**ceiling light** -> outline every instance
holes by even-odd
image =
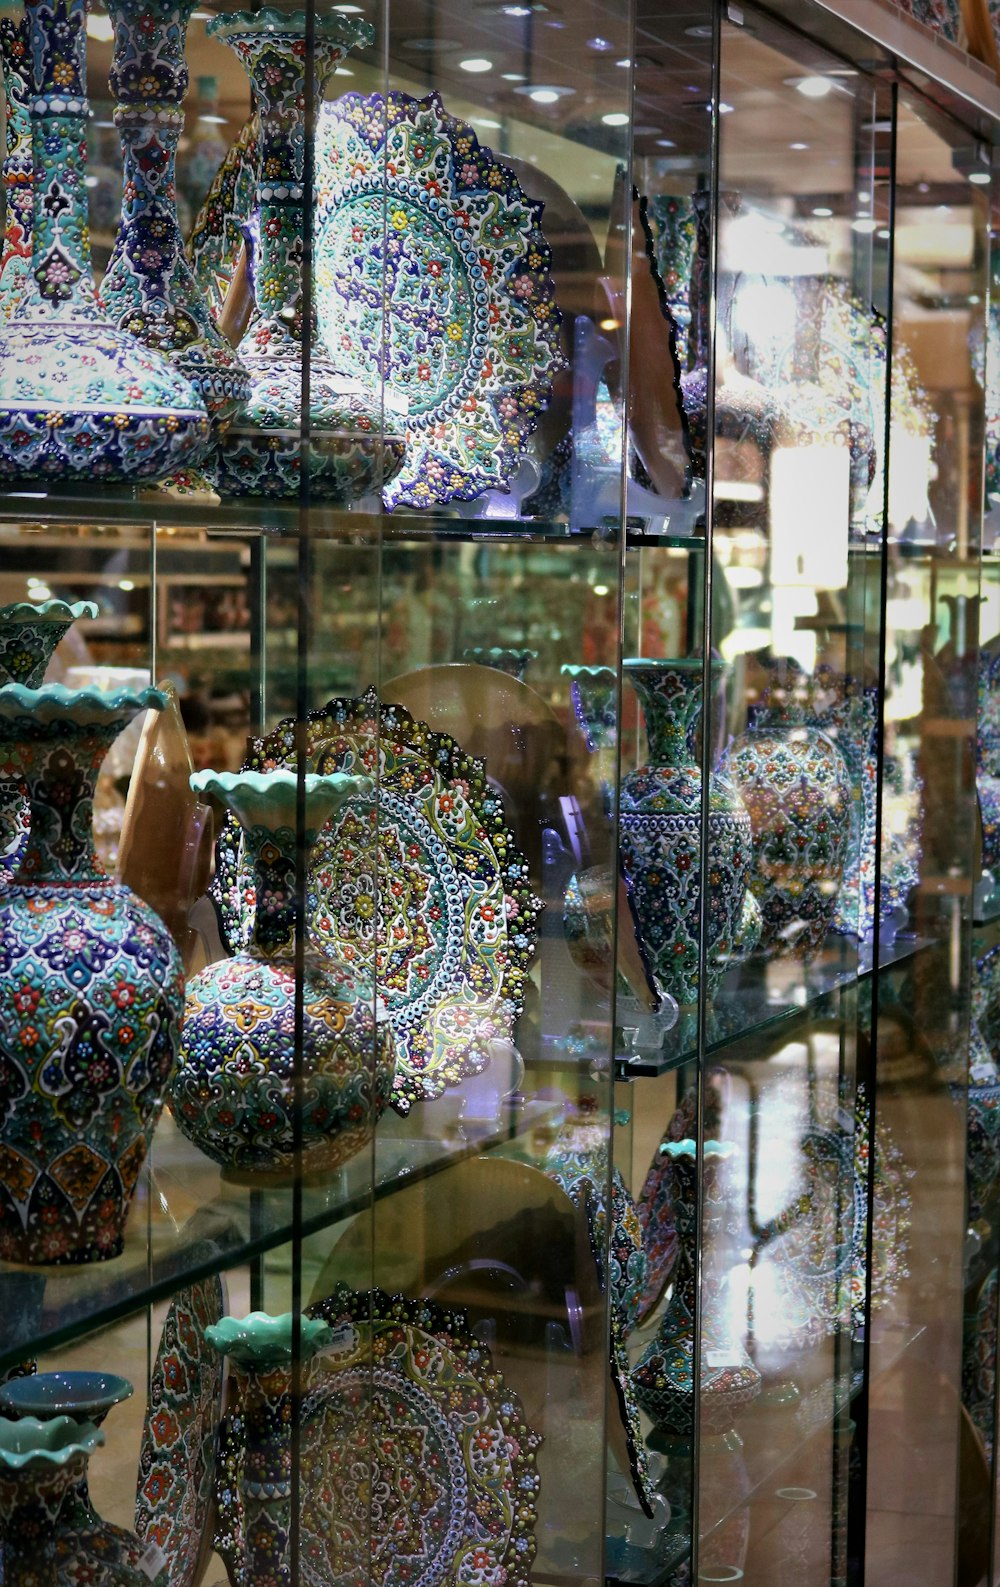
[[[809,149],[809,144],[805,142],[798,141],[790,143],[789,148],[796,151],[804,151]]]
[[[522,82],[526,81],[525,74],[513,72],[506,72],[502,74],[503,80],[510,82]]]
[[[105,42],[111,41],[114,36],[114,29],[111,21],[107,16],[92,14],[87,16],[86,30],[88,37],[96,41]]]
[[[332,9],[344,15],[359,15],[363,14],[363,8],[358,4],[335,4]]]
[[[721,115],[732,113],[734,109],[732,105],[725,102],[720,102],[718,108]]]
[[[353,77],[354,74],[352,70],[342,66],[335,67],[334,76],[340,76]]]
[[[547,88],[540,88],[532,91],[529,96],[532,101],[539,104],[551,104],[557,102],[560,96],[555,90]]]
[[[879,239],[884,240],[888,240],[891,235],[891,231],[887,228],[881,228],[876,234]]]
[[[862,204],[868,204],[871,200],[871,194],[867,191],[862,191],[857,194],[857,201]]]
[[[833,214],[833,210],[825,206],[817,206],[812,209],[812,216],[819,218],[831,218]]]
[[[508,4],[502,4],[499,8],[501,14],[516,17],[523,17],[531,15],[535,8],[531,5],[525,4],[510,3]]]
[[[989,185],[991,181],[991,172],[985,171],[971,171],[968,179],[972,184],[979,185]]]
[[[620,58],[615,63],[617,67],[624,68],[630,68],[633,63],[631,58]]]
[[[610,127],[615,128],[625,126],[629,124],[630,118],[629,114],[625,112],[611,112],[606,114],[602,115],[601,120],[604,125]]]
[[[673,148],[677,146],[674,140],[664,138],[656,139],[658,147],[667,148]]]
[[[536,103],[543,104],[552,104],[564,97],[572,95],[576,90],[566,86],[548,84],[534,85],[525,84],[514,89],[515,93],[526,96]]]
[[[611,42],[601,37],[595,37],[586,41],[589,48],[598,51],[605,51],[610,50],[613,46]]]
[[[858,216],[852,223],[852,229],[855,233],[870,235],[877,231],[879,223],[875,220],[869,217]]]
[[[118,588],[123,591],[127,592],[134,591],[135,587],[134,581],[125,578],[118,580]]]
[[[199,122],[208,124],[219,125],[227,125],[227,117],[212,113],[201,113],[197,118]]]
[[[461,69],[471,74],[480,74],[492,70],[493,62],[487,58],[477,57],[462,59],[458,64]]]
[[[828,77],[817,75],[810,75],[796,81],[795,85],[798,91],[806,97],[813,99],[820,99],[826,97],[831,91],[834,85]]]

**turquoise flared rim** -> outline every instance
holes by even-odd
[[[48,723],[58,719],[68,719],[82,725],[88,724],[103,725],[109,724],[119,717],[133,715],[139,711],[149,709],[163,710],[168,704],[167,694],[151,686],[140,691],[124,690],[105,692],[93,689],[74,690],[58,683],[44,684],[34,689],[11,682],[0,688],[0,719],[28,716],[39,722]]]
[[[206,1328],[205,1335],[211,1345],[221,1354],[227,1355],[241,1364],[261,1368],[290,1364],[292,1360],[294,1313],[275,1315],[255,1311],[241,1319],[229,1316]],[[333,1329],[322,1319],[302,1315],[300,1338],[302,1359],[307,1359],[333,1339]]]
[[[622,669],[627,675],[641,671],[662,672],[674,671],[702,675],[704,664],[702,657],[664,658],[629,657],[622,660]],[[711,673],[717,677],[726,670],[727,664],[722,658],[712,657],[709,664]]]
[[[296,771],[277,768],[265,773],[255,771],[223,772],[207,769],[195,772],[189,778],[190,787],[197,795],[211,794],[222,800],[244,826],[271,825],[294,827],[300,779]],[[337,772],[328,774],[308,773],[301,778],[305,799],[305,825],[311,830],[322,824],[349,799],[367,797],[375,788],[373,777]]]
[[[80,1423],[67,1415],[44,1420],[28,1417],[16,1420],[0,1416],[0,1468],[17,1471],[34,1462],[63,1467],[76,1455],[88,1455],[105,1442],[105,1433],[89,1422]]]
[[[662,1142],[659,1149],[661,1154],[676,1158],[686,1156],[697,1157],[697,1142],[689,1137],[678,1141]],[[709,1140],[704,1143],[703,1154],[707,1157],[726,1159],[732,1156],[735,1149],[734,1143]]]
[[[0,1388],[0,1411],[13,1410],[21,1417],[30,1417],[42,1420],[53,1420],[52,1410],[58,1406],[57,1415],[66,1416],[77,1423],[105,1413],[133,1395],[135,1389],[129,1380],[119,1375],[79,1369],[39,1373],[13,1379]]]
[[[73,622],[83,619],[95,619],[99,614],[99,608],[95,603],[87,601],[70,603],[58,598],[53,598],[41,603],[20,601],[0,606],[0,622]]]

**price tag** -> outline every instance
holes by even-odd
[[[160,1547],[153,1541],[147,1547],[138,1561],[138,1568],[150,1581],[154,1581],[166,1567],[167,1559]]]
[[[712,1369],[721,1369],[738,1365],[732,1358],[726,1350],[709,1350],[705,1352],[706,1365]]]

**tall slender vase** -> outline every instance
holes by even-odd
[[[707,1433],[724,1433],[760,1391],[761,1376],[732,1330],[725,1315],[724,1296],[705,1266],[703,1273],[700,1357],[695,1326],[699,1240],[698,1153],[694,1139],[662,1142],[661,1152],[672,1159],[672,1204],[678,1237],[678,1254],[670,1300],[657,1333],[632,1371],[632,1381],[638,1403],[654,1423],[658,1433],[689,1439],[695,1432],[695,1372],[700,1371],[699,1427]],[[722,1167],[734,1150],[730,1144],[707,1140],[704,1147],[703,1187],[705,1204],[701,1220],[704,1248],[710,1256],[720,1233],[725,1213]]]
[[[224,494],[299,498],[303,483],[303,454],[307,492],[315,499],[347,501],[387,482],[403,462],[403,428],[383,413],[382,394],[341,373],[321,347],[313,321],[303,323],[303,237],[310,222],[303,209],[307,130],[305,114],[306,15],[269,9],[216,16],[207,25],[207,33],[232,47],[251,79],[259,121],[258,168],[260,173],[252,248],[255,316],[237,351],[251,378],[251,393],[220,444],[218,486]],[[371,44],[374,34],[368,24],[334,11],[317,17],[314,35],[314,100],[315,104],[349,48]],[[303,424],[303,390],[308,390],[308,424]]]
[[[222,422],[231,417],[250,390],[249,378],[227,341],[215,327],[205,299],[186,258],[176,210],[176,150],[184,125],[182,103],[188,83],[184,41],[195,0],[111,0],[108,12],[114,27],[114,54],[109,84],[118,101],[114,115],[124,155],[124,194],[118,235],[100,293],[114,324],[170,360],[200,394],[210,416]]]
[[[240,1320],[228,1316],[205,1330],[209,1343],[229,1360],[228,1412],[222,1427],[216,1477],[216,1550],[224,1560],[232,1587],[291,1587],[290,1541],[292,1482],[292,1426],[293,1313],[274,1317],[257,1311]],[[332,1327],[319,1318],[300,1317],[299,1371],[301,1395],[308,1393],[316,1354],[334,1338]]]
[[[18,602],[0,607],[0,686],[13,681],[33,689],[42,683],[47,666],[56,648],[73,622],[83,617],[96,618],[99,609],[89,601],[70,605],[56,598],[41,604]],[[5,889],[20,863],[30,823],[30,809],[25,791],[19,780],[0,777],[0,893]]]
[[[300,1055],[296,1054],[296,805],[299,789],[295,772],[279,770],[269,773],[197,773],[190,779],[195,792],[221,796],[241,821],[253,863],[258,907],[249,949],[200,971],[189,983],[179,1065],[170,1093],[171,1108],[182,1131],[236,1180],[286,1182],[300,1173],[328,1175],[367,1143],[391,1095],[396,1053],[389,1019],[372,991],[348,968],[310,947],[306,949]],[[368,792],[372,780],[338,773],[305,777],[305,846],[311,848],[325,822],[351,798]]]
[[[702,891],[702,776],[689,745],[689,735],[702,708],[700,659],[661,660],[632,659],[622,664],[643,705],[649,761],[622,780],[619,820],[619,852],[640,941],[653,980],[661,996],[670,993],[682,1007],[698,1002]],[[731,783],[718,773],[711,773],[708,794],[706,933],[708,993],[712,996],[726,967],[738,954],[752,851],[751,818]],[[721,677],[723,663],[712,662],[712,677]]]
[[[830,739],[820,729],[806,725],[804,707],[788,689],[778,687],[725,757],[725,769],[749,811],[753,833],[753,863],[750,886],[760,905],[762,918],[760,946],[769,953],[785,952],[808,961],[819,952],[831,927],[849,853],[852,792],[848,767]]]
[[[28,787],[32,829],[21,866],[0,903],[0,1257],[32,1264],[89,1262],[113,1257],[122,1250],[125,1221],[175,1058],[183,994],[182,964],[167,930],[147,905],[105,873],[94,851],[91,823],[94,789],[101,764],[115,738],[139,710],[162,707],[165,698],[156,690],[108,694],[49,685],[35,691],[13,683],[0,690],[0,768],[17,774]]]
[[[205,408],[191,384],[165,360],[110,324],[96,297],[91,266],[86,184],[86,124],[90,113],[86,97],[85,0],[26,0],[34,94],[31,106],[33,213],[31,284],[15,317],[0,326],[0,466],[7,478],[87,481],[134,480],[161,477],[200,460],[211,436]]]
[[[76,1496],[85,1486],[89,1456],[104,1440],[104,1434],[90,1422],[79,1423],[67,1415],[47,1421],[29,1417],[16,1421],[0,1418],[0,1559],[5,1587],[126,1587],[166,1587],[166,1570],[158,1567],[135,1535],[99,1519],[91,1509],[81,1510]]]
[[[0,255],[0,316],[10,318],[15,312],[30,280],[32,252],[32,165],[30,108],[31,85],[30,61],[26,18],[4,5],[0,10],[0,57],[2,61],[5,91],[6,147],[3,168],[5,219],[2,251]]]

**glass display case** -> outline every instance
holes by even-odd
[[[971,7],[918,16],[874,0],[774,4],[322,3],[237,12],[189,0],[0,3],[6,137],[0,343],[0,1557],[12,1580],[101,1585],[550,1587],[993,1582],[995,1577],[1000,1061],[1000,283],[991,172],[1000,96]]]

